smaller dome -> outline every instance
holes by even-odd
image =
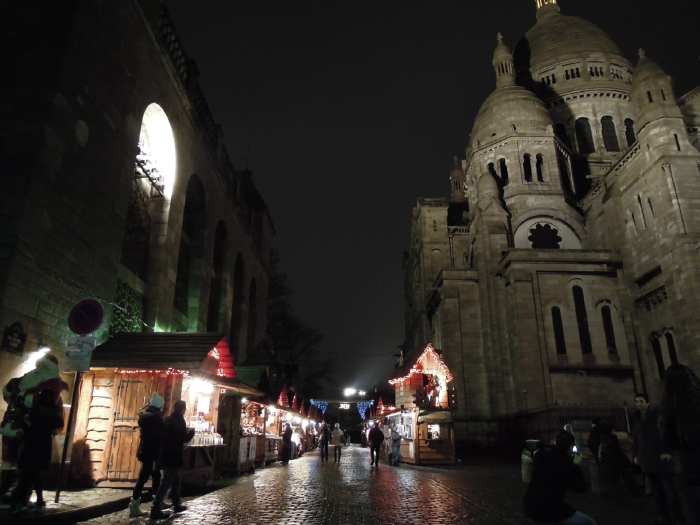
[[[660,66],[646,56],[645,50],[641,49],[639,51],[639,61],[632,78],[632,87],[633,91],[648,82],[667,78],[667,75]]]
[[[523,133],[544,135],[552,124],[550,113],[544,103],[531,91],[523,87],[515,85],[498,87],[483,103],[478,113],[473,126],[471,136],[472,147],[476,147],[516,133]]]

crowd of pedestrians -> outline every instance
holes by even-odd
[[[660,525],[700,525],[700,381],[689,367],[675,364],[667,369],[664,376],[662,397],[659,406],[651,405],[646,394],[637,394],[634,399],[635,411],[631,417],[630,428],[633,440],[633,455],[631,460],[623,450],[610,422],[603,419],[594,420],[587,443],[595,465],[601,491],[610,492],[622,487],[633,497],[641,497],[645,492],[653,494],[656,508],[654,523]],[[570,431],[560,430],[553,447],[541,446],[534,454],[532,477],[527,488],[524,503],[526,515],[538,523],[573,525],[592,525],[596,523],[593,518],[575,509],[566,502],[566,492],[587,490],[589,483],[580,466],[583,456],[576,450],[574,437]]]

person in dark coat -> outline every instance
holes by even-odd
[[[384,441],[384,435],[380,428],[375,424],[370,431],[369,434],[370,449],[371,465],[376,465],[378,468],[379,462],[379,455],[382,445]]]
[[[595,521],[583,513],[577,511],[564,501],[567,490],[582,492],[586,490],[587,484],[582,471],[577,463],[581,458],[573,453],[573,447],[575,443],[574,435],[562,430],[557,436],[555,446],[551,448],[543,448],[535,452],[532,479],[527,489],[524,500],[524,506],[526,515],[535,521],[543,523],[571,525],[595,525]]]
[[[622,480],[630,493],[634,496],[639,496],[641,491],[632,473],[632,464],[622,449],[618,439],[614,432],[611,424],[605,420],[601,420],[599,424],[600,439],[599,454],[599,472],[601,481],[610,489],[614,487]]]
[[[163,473],[163,477],[151,509],[151,519],[162,519],[170,516],[162,511],[162,504],[169,491],[173,504],[173,510],[178,513],[187,509],[181,502],[180,493],[180,470],[184,462],[184,445],[191,440],[194,435],[194,429],[188,429],[184,417],[186,402],[181,400],[176,402],[170,415],[164,419],[159,460]]]
[[[283,432],[282,439],[282,462],[286,465],[292,457],[292,436],[293,432],[291,426],[287,423]]]
[[[676,520],[675,516],[674,493],[667,469],[662,468],[660,457],[662,451],[658,409],[650,405],[646,394],[637,394],[634,401],[637,412],[633,420],[632,431],[634,443],[634,461],[640,467],[651,487],[655,497],[659,523],[674,523]]]
[[[322,463],[328,461],[328,457],[330,438],[331,433],[330,428],[328,424],[324,422],[321,428],[319,444],[320,448],[321,460]]]
[[[587,442],[588,447],[596,463],[600,462],[599,461],[600,433],[599,428],[600,422],[600,418],[593,418],[592,423],[591,430]]]
[[[37,494],[37,507],[45,506],[43,495],[42,471],[48,468],[51,462],[53,438],[57,431],[63,427],[64,423],[62,401],[60,395],[55,390],[44,389],[35,398],[29,413],[29,421],[24,433],[18,460],[19,479],[12,495],[13,510],[17,512],[25,509],[33,489]]]
[[[163,432],[163,416],[162,409],[165,401],[160,394],[154,393],[151,397],[148,405],[140,412],[138,422],[140,430],[140,440],[136,458],[142,463],[138,479],[135,485],[130,505],[130,518],[141,516],[140,504],[143,488],[148,479],[152,476],[153,482],[151,491],[153,495],[157,494],[161,478],[160,467],[158,463]]]
[[[660,456],[663,466],[671,472],[675,491],[681,504],[686,525],[700,525],[700,380],[690,368],[679,364],[674,364],[667,369],[664,376],[663,397],[659,413],[662,452]]]

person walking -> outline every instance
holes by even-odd
[[[60,395],[55,390],[45,389],[34,396],[28,418],[29,420],[22,441],[18,460],[19,478],[16,486],[12,494],[12,512],[19,513],[27,507],[33,489],[37,495],[36,508],[42,508],[46,506],[43,496],[42,471],[47,470],[51,462],[53,435],[64,426],[62,402]]]
[[[391,465],[398,466],[400,462],[400,451],[402,436],[397,430],[396,425],[391,426]]]
[[[328,424],[324,422],[321,427],[319,444],[320,448],[321,460],[322,463],[328,461],[328,454],[329,444],[331,437],[331,432],[330,428]]]
[[[666,469],[662,468],[660,457],[661,453],[661,438],[659,426],[659,416],[657,407],[651,406],[646,394],[637,393],[634,402],[637,412],[632,424],[632,433],[634,445],[634,463],[640,467],[655,496],[656,506],[658,516],[656,522],[660,524],[672,523],[676,522],[673,490],[670,477]]]
[[[187,428],[184,416],[186,409],[186,401],[179,400],[174,404],[171,414],[164,419],[159,460],[163,473],[163,478],[160,484],[152,506],[150,515],[151,519],[163,519],[170,516],[162,511],[163,501],[169,491],[172,500],[174,512],[181,512],[187,509],[181,502],[180,487],[181,482],[180,475],[180,470],[184,462],[184,445],[194,437],[194,429]]]
[[[290,424],[286,422],[282,437],[282,462],[286,465],[292,457],[292,438],[293,432]]]
[[[369,435],[371,464],[372,465],[379,466],[379,455],[384,438],[384,434],[383,433],[377,424],[372,426]]]
[[[139,517],[144,514],[140,508],[143,488],[148,479],[152,477],[151,496],[157,495],[161,477],[160,468],[158,462],[163,434],[163,418],[162,409],[164,405],[164,398],[158,393],[154,393],[151,397],[148,404],[139,414],[138,423],[140,430],[140,440],[136,458],[142,463],[138,479],[134,487],[129,509],[131,518]]]
[[[586,481],[582,471],[578,464],[581,460],[581,456],[573,453],[573,448],[575,441],[574,436],[563,430],[557,435],[554,447],[540,449],[535,453],[532,479],[526,491],[524,502],[524,508],[527,516],[537,522],[543,523],[567,525],[595,525],[595,521],[585,514],[577,511],[564,501],[567,490],[574,490],[583,493],[587,487]]]
[[[343,438],[343,432],[340,427],[340,423],[335,423],[334,430],[332,431],[331,438],[332,445],[334,446],[334,463],[340,463],[341,454],[342,450]]]
[[[664,376],[663,391],[663,398],[660,409],[659,420],[661,435],[661,457],[662,467],[670,472],[674,490],[680,503],[686,525],[700,525],[700,381],[693,371],[684,365],[674,364],[667,368]]]

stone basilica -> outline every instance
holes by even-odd
[[[591,22],[563,14],[556,0],[536,0],[537,21],[512,51],[499,34],[493,60],[497,85],[476,116],[464,159],[450,172],[450,199],[419,199],[413,211],[410,246],[405,257],[406,349],[413,352],[432,342],[455,375],[456,405],[452,414],[458,443],[495,443],[506,433],[535,434],[553,430],[564,420],[602,415],[619,416],[638,390],[658,401],[665,367],[678,361],[700,371],[700,274],[698,252],[700,241],[700,87],[678,98],[669,76],[641,50],[634,66],[609,36]]]

